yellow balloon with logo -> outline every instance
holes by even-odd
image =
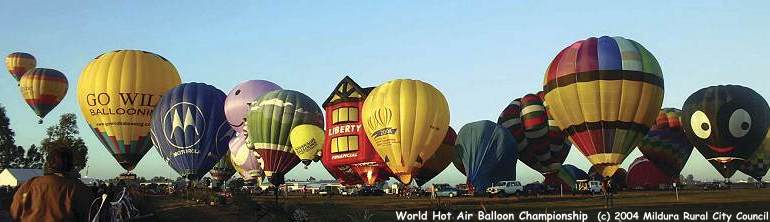
[[[163,95],[170,89],[180,84],[181,80],[176,69],[168,60],[154,53],[136,50],[119,50],[102,54],[91,61],[82,72],[78,81],[77,92],[78,101],[83,115],[92,130],[103,144],[125,170],[131,171],[152,146],[150,135],[151,114]]]
[[[447,101],[441,92],[431,85],[418,80],[399,79],[387,82],[377,87],[369,94],[364,103],[362,111],[365,131],[375,149],[400,182],[408,184],[412,181],[413,175],[436,151],[446,135],[449,125],[449,109]]]
[[[311,162],[320,160],[320,155],[324,142],[325,137],[323,129],[315,125],[309,124],[305,124],[294,127],[290,132],[289,137],[293,150],[305,166],[308,166]]]

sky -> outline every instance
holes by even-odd
[[[251,79],[264,79],[306,94],[321,104],[344,76],[348,75],[364,87],[375,86],[391,79],[406,78],[423,80],[438,88],[447,98],[451,112],[451,126],[456,129],[467,123],[480,120],[496,120],[503,108],[513,99],[542,89],[543,73],[552,59],[559,51],[573,42],[593,36],[621,36],[638,41],[655,55],[663,70],[665,81],[664,107],[680,108],[687,96],[701,88],[722,84],[738,84],[752,88],[762,95],[770,95],[767,66],[770,58],[770,33],[766,22],[770,20],[770,1],[644,1],[619,3],[615,1],[327,1],[229,1],[225,4],[206,1],[81,1],[75,4],[68,1],[0,1],[0,20],[4,28],[0,40],[0,54],[5,55],[17,51],[29,52],[37,57],[38,67],[54,68],[66,74],[71,86],[62,103],[47,116],[42,126],[24,101],[11,75],[0,76],[0,103],[7,107],[18,145],[38,144],[45,134],[45,129],[58,121],[60,114],[77,113],[81,134],[89,148],[88,177],[110,178],[122,173],[122,169],[87,127],[77,103],[76,84],[83,68],[96,56],[115,49],[139,49],[163,55],[176,66],[184,82],[204,82],[227,92],[239,82]],[[135,171],[140,176],[178,177],[153,148],[141,161]],[[682,173],[706,180],[722,178],[695,149]],[[318,162],[305,169],[298,165],[286,178],[304,179],[310,176],[321,179],[332,178]],[[518,181],[542,181],[542,176],[519,161],[516,168]],[[462,183],[465,178],[451,166],[431,182]],[[574,147],[566,162],[587,170],[591,163]],[[621,166],[626,167],[641,153],[635,150]],[[733,180],[746,179],[746,175],[737,172]]]

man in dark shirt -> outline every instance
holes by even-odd
[[[93,195],[88,189],[79,179],[69,176],[73,168],[73,160],[71,151],[63,149],[54,149],[49,152],[45,162],[46,172],[45,176],[34,177],[19,187],[14,196],[10,212],[13,221],[29,222],[36,221],[88,221],[88,208],[94,199]]]

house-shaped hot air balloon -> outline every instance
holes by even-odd
[[[325,142],[322,153],[322,163],[326,168],[341,184],[348,185],[359,184],[372,185],[379,181],[387,180],[391,175],[390,170],[376,151],[367,137],[362,124],[361,110],[368,93],[374,88],[362,88],[347,75],[337,85],[332,93],[322,105],[325,110],[326,126]]]

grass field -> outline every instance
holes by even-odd
[[[229,204],[220,206],[209,206],[175,197],[147,198],[146,202],[155,215],[149,220],[190,222],[197,221],[287,221],[294,212],[301,212],[310,221],[348,221],[367,217],[371,217],[369,221],[396,221],[396,211],[439,210],[447,212],[458,212],[462,211],[475,212],[479,210],[509,212],[516,212],[526,210],[534,212],[553,211],[579,211],[588,212],[605,211],[605,199],[601,196],[578,196],[566,195],[562,197],[557,196],[493,198],[477,197],[443,198],[439,200],[432,200],[426,197],[408,199],[394,196],[368,197],[348,197],[336,196],[331,198],[316,196],[305,197],[297,195],[279,199],[277,205],[272,196],[248,197],[236,195]],[[697,212],[720,210],[726,212],[749,211],[770,211],[770,189],[735,189],[733,190],[707,191],[696,190],[688,191],[680,191],[680,198],[678,202],[673,192],[654,191],[638,192],[623,192],[614,196],[614,206],[608,210],[614,211],[635,210],[676,212],[686,211]]]

